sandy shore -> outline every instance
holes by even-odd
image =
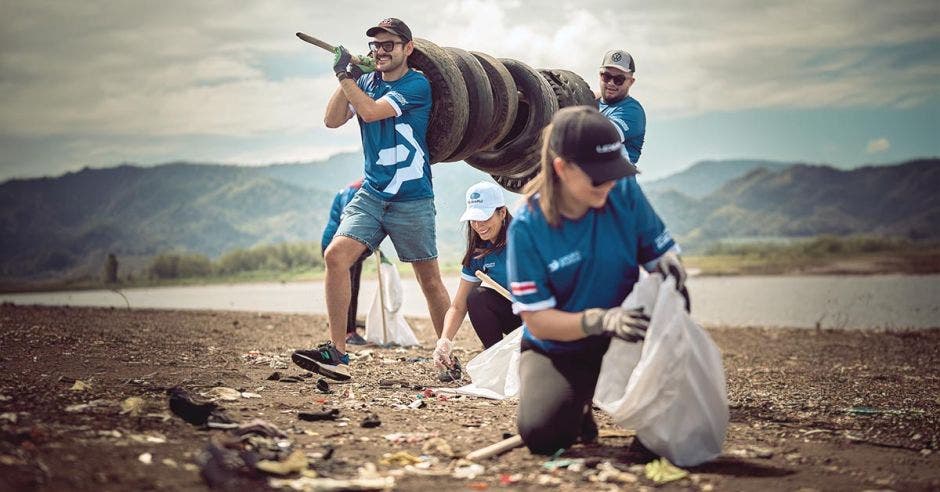
[[[608,461],[637,487],[653,486],[638,466],[651,459],[633,444],[633,438],[596,410],[603,437],[593,444],[574,446],[561,457],[586,460],[581,467],[547,470],[544,458],[519,448],[496,459],[480,461],[485,470],[473,478],[454,478],[455,470],[466,466],[437,448],[422,449],[437,435],[459,456],[513,433],[516,403],[465,398],[424,398],[422,408],[408,408],[425,386],[438,386],[430,362],[432,331],[426,320],[412,320],[424,349],[370,349],[351,365],[356,379],[347,384],[331,384],[331,395],[316,390],[316,377],[288,383],[266,379],[276,370],[286,377],[304,372],[288,363],[286,368],[270,367],[294,348],[312,345],[326,337],[326,323],[322,316],[267,314],[5,306],[0,307],[0,490],[206,490],[199,468],[199,456],[219,430],[200,430],[168,412],[166,389],[180,385],[194,394],[221,385],[261,396],[220,403],[234,420],[244,422],[258,417],[282,429],[320,477],[351,478],[365,463],[374,463],[380,475],[394,477],[397,488],[405,490],[515,488],[607,489],[624,484],[596,481]],[[723,352],[732,420],[721,458],[690,470],[690,476],[658,488],[705,490],[860,490],[864,489],[935,490],[940,487],[940,330],[889,332],[733,328],[708,330]],[[406,472],[400,463],[381,464],[385,453],[434,456],[426,470]],[[481,349],[468,326],[458,336],[458,353],[465,362]],[[297,412],[318,410],[335,407],[347,421],[300,421]],[[141,410],[121,414],[121,402],[130,397],[143,398]],[[378,427],[362,428],[359,421],[373,413],[382,421]],[[409,433],[413,442],[396,442],[385,435]],[[73,391],[77,380],[88,386]]]

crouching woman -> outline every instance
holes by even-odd
[[[526,199],[509,228],[507,260],[514,312],[520,314],[524,324],[520,364],[521,383],[517,425],[523,441],[533,453],[549,454],[580,441],[593,441],[598,434],[590,407],[603,358],[612,336],[636,343],[644,338],[649,319],[645,312],[619,308],[639,277],[639,267],[674,274],[681,289],[685,276],[676,244],[632,177],[638,170],[622,155],[619,132],[605,117],[592,108],[581,106],[560,109],[544,132],[540,175],[526,189]]]

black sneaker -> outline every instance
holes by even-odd
[[[350,345],[367,345],[369,342],[356,332],[353,332],[348,334],[346,339],[346,343]]]
[[[296,350],[292,353],[291,358],[293,362],[304,369],[318,373],[329,378],[341,381],[349,380],[351,378],[349,370],[349,358],[348,354],[340,354],[332,342],[327,342],[314,349],[304,350]]]

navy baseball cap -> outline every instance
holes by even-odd
[[[413,40],[411,29],[401,20],[396,18],[387,18],[382,20],[375,26],[368,29],[366,35],[373,38],[378,32],[384,31],[400,37],[403,41],[408,42]]]
[[[571,106],[560,110],[553,116],[549,145],[560,157],[577,165],[591,178],[594,185],[638,174],[638,169],[626,158],[619,132],[607,118],[594,108],[589,106]]]

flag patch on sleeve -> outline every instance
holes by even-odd
[[[534,281],[525,281],[523,282],[511,282],[511,286],[512,294],[516,296],[521,296],[529,294],[532,294],[536,292],[536,286]]]

